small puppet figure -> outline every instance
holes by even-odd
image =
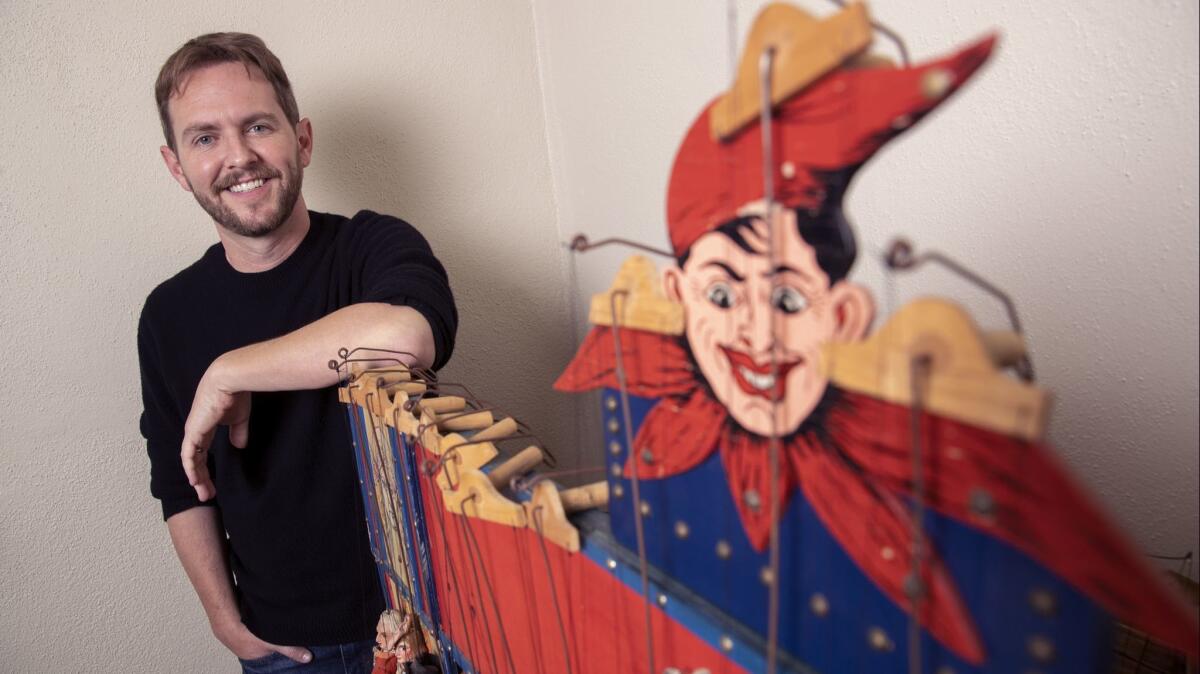
[[[377,624],[377,634],[372,674],[435,674],[438,670],[436,664],[426,662],[427,658],[417,656],[422,643],[419,629],[411,613],[405,613],[399,610],[384,610]]]

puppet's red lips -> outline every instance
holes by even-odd
[[[722,346],[721,350],[730,361],[733,378],[741,390],[746,394],[759,396],[768,400],[781,400],[785,397],[787,376],[791,369],[803,363],[802,359],[777,363],[773,369],[771,362],[759,364],[748,354]]]

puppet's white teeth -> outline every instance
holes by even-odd
[[[230,191],[237,193],[245,192],[262,186],[264,183],[264,179],[257,179],[251,181],[240,183],[229,188]]]
[[[775,376],[772,374],[758,374],[742,366],[739,371],[743,378],[755,388],[759,390],[766,390],[772,388],[775,384]]]

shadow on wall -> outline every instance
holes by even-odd
[[[427,238],[449,273],[461,320],[453,359],[440,374],[443,381],[465,383],[477,396],[529,425],[547,448],[557,456],[560,470],[577,470],[584,462],[575,431],[582,413],[579,399],[553,391],[552,384],[577,348],[568,307],[570,288],[564,288],[560,259],[565,250],[557,240],[551,194],[493,200],[488,193],[455,192],[458,185],[478,183],[481,173],[506,170],[501,158],[487,152],[482,140],[475,155],[463,157],[463,143],[441,144],[438,139],[448,127],[420,128],[427,116],[351,101],[321,112],[320,126],[314,130],[316,149],[306,188],[313,207],[347,213],[366,207],[410,220]],[[562,481],[572,483],[596,477],[570,475]],[[514,442],[500,450],[515,452],[522,448]]]

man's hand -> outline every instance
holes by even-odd
[[[307,663],[312,659],[311,653],[305,648],[296,646],[280,646],[268,643],[258,638],[240,622],[223,627],[218,627],[214,625],[213,630],[217,639],[239,658],[245,660],[251,660],[264,657],[274,652],[279,653],[296,662]]]
[[[220,381],[220,358],[209,367],[199,384],[185,425],[181,451],[182,464],[190,484],[194,487],[200,500],[206,501],[214,496],[216,491],[208,471],[207,460],[213,437],[219,425],[228,425],[230,441],[235,447],[244,448],[247,444],[251,397],[248,392],[231,390]]]

